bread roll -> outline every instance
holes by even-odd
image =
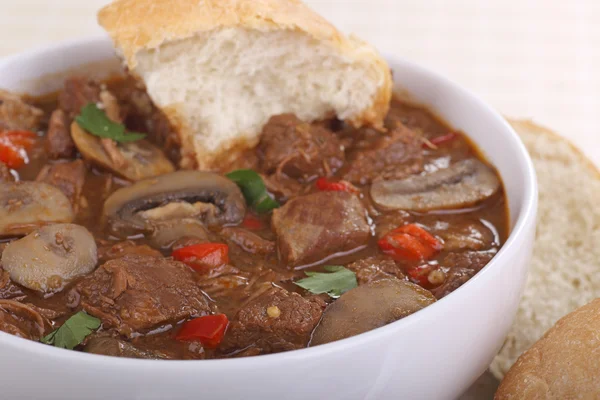
[[[380,127],[389,107],[392,83],[390,70],[386,63],[372,47],[353,37],[346,37],[299,0],[118,0],[99,11],[99,22],[108,31],[131,73],[143,80],[152,99],[165,113],[181,138],[183,166],[212,169],[237,157],[244,150],[257,145],[262,128],[273,114],[291,113],[308,122],[335,116],[356,126],[369,125]]]
[[[537,172],[540,196],[536,239],[534,253],[524,294],[513,325],[504,345],[490,367],[496,378],[501,379],[521,354],[535,343],[561,317],[600,296],[600,208],[598,204],[600,197],[600,174],[590,161],[568,141],[546,129],[526,121],[513,121],[512,124],[522,138],[532,157]]]
[[[536,343],[520,357],[506,375],[495,396],[496,400],[518,399],[523,400],[539,400],[596,399],[600,398],[600,299],[596,299],[563,318]]]

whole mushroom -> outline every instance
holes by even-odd
[[[0,237],[18,236],[27,234],[44,225],[55,223],[68,223],[74,220],[74,213],[69,199],[55,186],[39,182],[0,182]]]
[[[3,267],[10,275],[11,280],[27,288],[45,293],[54,293],[59,291],[76,278],[87,274],[95,269],[97,262],[97,248],[94,238],[86,228],[73,224],[56,224],[44,227],[8,245],[2,254],[1,261]]]

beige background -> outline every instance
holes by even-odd
[[[600,165],[600,0],[307,0],[307,2],[346,32],[353,32],[375,44],[383,52],[400,54],[440,72],[477,93],[507,116],[531,118],[555,129],[576,142]],[[108,0],[0,0],[0,25],[2,29],[0,57],[65,39],[101,34],[95,20],[95,11]]]

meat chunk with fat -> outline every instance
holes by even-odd
[[[67,197],[70,201],[76,213],[81,203],[81,197],[86,175],[86,166],[82,160],[76,160],[68,163],[46,164],[38,174],[37,181],[47,183],[60,189]]]
[[[495,249],[490,251],[475,251],[453,252],[448,254],[440,261],[440,265],[452,269],[471,269],[478,272],[489,263],[496,253]]]
[[[423,170],[422,142],[418,134],[399,123],[389,134],[383,135],[378,139],[365,146],[355,144],[348,157],[348,168],[344,174],[344,179],[357,184],[367,184],[378,179],[388,180],[393,179],[400,179]]]
[[[277,244],[280,258],[290,266],[296,266],[314,263],[336,253],[349,251],[366,244],[370,235],[370,228],[367,221],[367,214],[363,205],[355,195],[345,192],[317,192],[292,199],[282,207],[273,211],[272,227],[277,237]]]
[[[330,175],[342,166],[345,157],[342,143],[334,133],[321,126],[304,123],[291,113],[272,117],[264,128],[258,148],[261,170],[267,174],[282,173],[292,178],[307,180],[316,176]]]
[[[70,133],[69,121],[65,112],[61,109],[56,109],[51,115],[49,122],[48,130],[46,136],[46,149],[50,159],[71,158],[75,155],[76,147]]]
[[[420,222],[426,227],[429,232],[442,239],[444,243],[444,249],[449,252],[472,251],[479,251],[488,249],[499,245],[496,235],[491,229],[478,219],[463,215],[448,215],[440,216],[433,215],[422,218]]]
[[[303,348],[307,346],[312,332],[318,323],[325,307],[325,303],[318,298],[305,298],[296,293],[287,291],[278,287],[274,287],[239,310],[230,323],[220,349],[222,353],[228,354],[252,349],[252,354],[267,354]]]
[[[99,103],[101,88],[97,82],[83,77],[72,77],[65,80],[64,88],[58,97],[59,108],[63,110],[71,120],[74,118],[80,113],[81,109],[89,103]]]
[[[440,265],[448,269],[448,272],[446,272],[444,282],[439,286],[431,290],[431,291],[437,299],[441,299],[452,292],[457,289],[465,283],[489,263],[495,254],[495,251],[480,252],[476,251],[467,251],[463,252],[454,252],[449,254],[440,261]]]
[[[45,329],[45,322],[42,315],[30,306],[14,300],[0,300],[0,330],[7,333],[31,340],[38,340],[44,335]]]
[[[160,257],[133,255],[126,255],[118,259],[106,262],[92,274],[85,277],[77,284],[75,289],[80,295],[82,308],[88,313],[101,319],[104,325],[114,327],[122,334],[129,337],[136,332],[143,333],[190,318],[206,315],[211,312],[208,300],[197,284],[195,275],[189,267],[182,263]]]
[[[407,280],[406,276],[402,270],[393,260],[381,257],[370,257],[359,260],[347,265],[348,270],[355,272],[357,280],[360,285],[383,279],[389,279],[395,277],[402,280]]]
[[[19,130],[36,131],[39,129],[41,121],[43,117],[43,111],[27,103],[19,96],[3,90],[0,90],[0,131],[9,130]]]

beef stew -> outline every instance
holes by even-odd
[[[0,331],[47,344],[97,354],[150,359],[205,359],[249,356],[298,349],[347,337],[396,321],[448,295],[470,279],[492,259],[508,236],[508,212],[501,180],[465,135],[447,126],[426,109],[393,99],[384,132],[369,128],[356,129],[335,119],[307,124],[292,115],[275,116],[265,125],[259,146],[220,171],[177,171],[179,142],[167,121],[132,77],[118,77],[100,83],[79,77],[68,78],[60,94],[29,100],[2,91],[0,95]],[[389,304],[389,309],[373,308],[375,304]]]

